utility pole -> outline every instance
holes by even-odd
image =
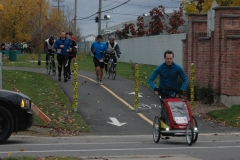
[[[60,2],[64,2],[64,0],[53,0],[53,1],[58,3],[58,5],[56,6],[51,6],[53,7],[57,7],[58,8],[58,12],[59,14],[60,7],[64,7],[64,5],[62,6],[60,6]]]
[[[77,25],[76,21],[77,15],[77,0],[75,0],[75,5],[74,18],[74,35],[76,36],[77,33],[76,32]]]
[[[102,4],[102,0],[99,0],[99,10],[98,15],[99,19],[98,24],[98,35],[102,34],[101,33],[101,12]]]
[[[39,44],[38,48],[39,46],[38,57],[38,66],[42,65],[41,64],[41,56],[42,46],[41,48],[42,44],[41,46],[42,42],[42,2],[44,1],[40,0],[39,3],[40,12],[39,19],[40,24],[39,22],[40,27],[39,25],[40,33]]]

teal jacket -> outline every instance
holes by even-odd
[[[97,42],[93,42],[91,46],[91,50],[96,53],[95,54],[95,56],[94,54],[95,58],[98,58],[96,59],[100,60],[105,57],[104,56],[101,52],[105,52],[103,51],[107,52],[108,50],[105,42],[102,42],[100,43],[96,41]]]
[[[158,75],[160,76],[159,83],[157,88],[166,89],[180,89],[183,91],[186,89],[188,82],[187,76],[180,65],[173,63],[170,67],[165,64],[167,63],[164,62],[155,69],[149,78],[148,81],[149,84],[152,89],[156,88],[154,81]],[[169,90],[162,91],[168,95],[172,95],[176,93],[175,92],[170,90]],[[178,88],[178,78],[179,76],[182,80],[182,84],[180,88]]]

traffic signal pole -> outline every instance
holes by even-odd
[[[102,34],[101,33],[101,12],[102,4],[102,0],[99,0],[99,6],[98,19],[98,35]]]

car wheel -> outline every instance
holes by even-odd
[[[1,105],[0,108],[0,143],[2,143],[6,141],[11,135],[13,131],[14,125],[13,119],[9,111],[3,107]]]

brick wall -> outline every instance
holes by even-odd
[[[215,7],[214,31],[212,32],[211,37],[207,37],[207,14],[188,14],[189,20],[189,32],[187,36],[186,40],[183,40],[183,67],[189,76],[190,74],[190,64],[193,62],[195,65],[195,83],[202,85],[207,85],[210,81],[217,93],[229,96],[240,96],[240,7]]]

